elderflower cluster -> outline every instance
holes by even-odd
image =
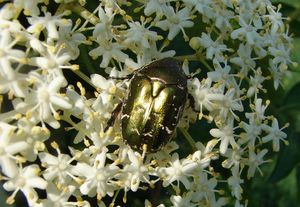
[[[63,206],[104,206],[123,205],[133,200],[140,192],[151,189],[157,192],[143,200],[143,206],[210,206],[217,207],[232,203],[237,207],[246,206],[247,202],[243,196],[244,180],[253,178],[260,171],[260,166],[267,162],[268,147],[270,142],[273,151],[279,151],[281,142],[287,143],[287,135],[282,131],[287,125],[281,127],[276,117],[266,113],[270,101],[265,99],[266,89],[265,84],[273,81],[273,87],[277,89],[292,62],[290,58],[291,38],[279,9],[273,6],[269,0],[246,1],[242,0],[137,0],[133,1],[119,0],[102,0],[93,2],[95,11],[89,10],[84,1],[60,0],[16,0],[4,3],[0,11],[0,162],[2,187],[10,193],[6,203],[14,204],[17,193],[21,192],[25,197],[28,205],[36,207]],[[188,91],[193,100],[186,104],[183,116],[178,126],[187,133],[189,126],[200,123],[209,125],[209,141],[202,141],[202,134],[197,135],[187,156],[183,156],[175,138],[160,151],[149,154],[136,152],[123,142],[118,117],[114,126],[104,131],[115,107],[127,97],[129,80],[121,80],[108,77],[124,77],[152,61],[168,57],[177,57],[178,53],[188,78]],[[91,71],[93,60],[98,63],[97,73],[88,77],[86,71]],[[186,45],[188,54],[181,54],[174,45]],[[169,202],[162,198],[167,190]],[[219,169],[228,169],[224,175]]]

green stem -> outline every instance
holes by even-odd
[[[204,58],[201,58],[200,61],[209,71],[214,71],[214,70],[207,62]]]
[[[89,133],[83,128],[77,124],[72,121],[70,117],[64,114],[65,115],[63,115],[59,118],[62,118],[60,119],[68,123],[78,131],[79,131],[85,134],[85,136],[89,137]]]
[[[97,16],[86,9],[77,2],[70,2],[72,3],[65,4],[61,4],[58,10],[60,12],[62,12],[66,10],[70,10],[76,13],[89,22],[94,25],[98,24],[100,21],[100,20]]]
[[[191,146],[193,150],[194,151],[198,150],[197,149],[196,146],[196,142],[194,140],[191,136],[186,129],[182,128],[179,127],[180,132],[184,135],[185,138]]]
[[[120,191],[120,190],[121,189],[117,190],[110,205],[110,206],[114,206],[116,199]]]
[[[199,60],[197,55],[195,54],[191,54],[193,55],[187,55],[179,56],[175,56],[174,58],[179,61],[185,61],[183,60],[194,61],[198,61]]]
[[[83,79],[83,80],[94,88],[97,89],[97,88],[91,81],[89,77],[84,74],[84,73],[79,70],[72,70],[76,75]]]
[[[188,60],[189,61],[199,61],[210,71],[214,71],[214,69],[210,66],[202,55],[201,53],[194,53],[196,54],[188,55],[179,56],[173,57],[176,59],[180,61]]]

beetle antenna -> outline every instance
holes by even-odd
[[[123,105],[122,101],[121,104],[120,102],[112,112],[112,115],[110,119],[108,120],[107,125],[104,130],[104,134],[109,128],[109,127],[113,126],[117,117],[119,114],[122,108],[122,103]]]

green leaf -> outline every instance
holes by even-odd
[[[292,123],[296,128],[297,124],[298,123],[296,123],[299,117],[300,107],[300,95],[299,97],[300,91],[300,82],[299,82],[291,88],[286,94],[284,98],[282,106],[277,110],[277,113],[281,114],[280,115],[285,117],[285,120],[292,121],[294,121]]]
[[[297,193],[298,197],[297,195],[298,203],[300,203],[300,165],[298,165],[296,170],[296,174],[297,186]]]
[[[294,38],[292,42],[293,46],[293,52],[291,53],[292,59],[292,60],[297,62],[299,63],[300,61],[300,38],[298,37],[296,38]],[[298,65],[297,70],[298,68],[298,72],[300,68],[300,65]]]
[[[7,193],[2,187],[1,185],[0,188],[0,206],[3,207],[15,207],[15,204],[11,205],[8,205],[6,202],[7,197],[8,197]]]
[[[290,89],[285,98],[285,99],[284,103],[287,104],[295,104],[300,103],[300,82],[299,82]]]
[[[293,48],[293,49],[291,53],[291,57],[292,61],[296,62],[299,65],[296,67],[292,66],[290,67],[291,71],[284,79],[283,81],[283,85],[284,89],[286,89],[291,90],[289,89],[295,85],[295,84],[300,82],[300,38],[296,38],[292,40]],[[297,25],[298,27],[298,24]]]
[[[286,177],[294,168],[299,162],[300,164],[300,133],[297,133],[293,131],[294,132],[290,133],[289,140],[289,145],[284,147],[283,148],[280,152],[274,169],[269,179],[270,182],[277,182]]]

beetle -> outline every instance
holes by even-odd
[[[130,81],[128,92],[125,100],[116,107],[112,113],[112,116],[108,122],[104,132],[111,126],[113,125],[118,114],[121,114],[121,128],[123,140],[134,150],[141,152],[155,152],[159,150],[174,137],[176,127],[182,115],[187,97],[187,77],[184,73],[182,68],[178,61],[173,58],[165,58],[153,62],[137,70],[128,76],[127,77]]]

